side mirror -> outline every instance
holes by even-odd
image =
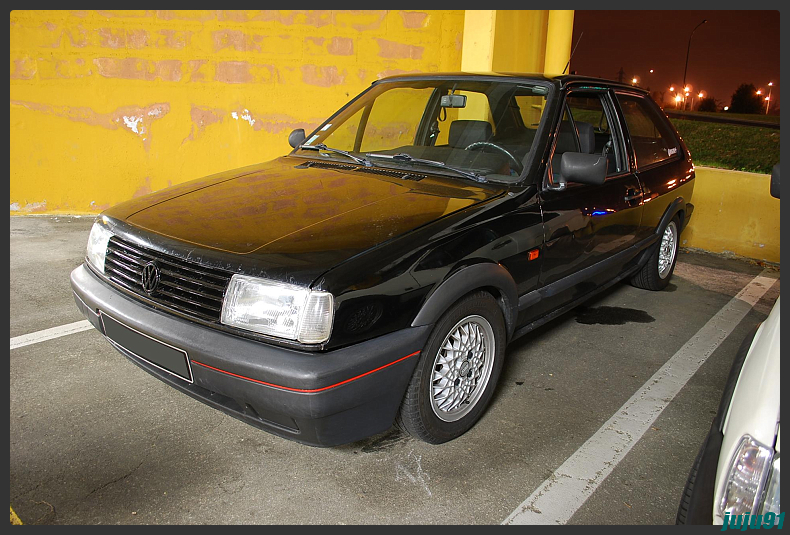
[[[299,128],[294,130],[289,134],[288,141],[291,147],[295,148],[301,144],[305,139],[305,133],[304,129]]]
[[[566,152],[562,154],[560,170],[562,178],[567,182],[574,182],[593,185],[602,185],[605,181],[607,169],[607,158],[599,154],[592,154],[573,152]]]
[[[771,176],[770,191],[771,196],[780,199],[780,165],[776,164],[773,168]]]

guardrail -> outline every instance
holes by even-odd
[[[775,123],[764,121],[759,121],[736,118],[731,118],[719,116],[703,115],[668,109],[664,109],[665,114],[670,118],[674,118],[716,123],[759,127],[775,129],[780,129],[779,123]]]

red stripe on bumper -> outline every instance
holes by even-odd
[[[420,353],[420,351],[416,351],[406,356],[400,358],[394,361],[364,373],[337,383],[324,387],[316,389],[301,389],[288,387],[266,382],[240,375],[224,370],[212,366],[190,359],[191,362],[195,364],[221,373],[242,379],[272,387],[284,390],[303,393],[313,393],[328,390],[353,381],[363,377],[407,359]]]

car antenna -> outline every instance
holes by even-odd
[[[583,35],[583,31],[582,31],[577,42],[572,51],[567,64],[566,65],[562,73],[563,74],[565,74],[565,72],[568,68],[573,55]]]

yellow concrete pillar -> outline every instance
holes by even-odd
[[[511,72],[532,73],[543,72],[549,10],[498,10],[496,18],[494,48],[495,52],[492,64],[492,70],[496,72]]]
[[[544,72],[550,74],[561,74],[568,62],[571,53],[574,11],[570,10],[549,10],[546,44],[545,61]]]
[[[464,17],[464,25],[461,68],[467,72],[543,72],[557,74],[561,73],[570,57],[573,26],[573,10],[466,10]]]
[[[464,14],[464,23],[461,65],[462,71],[471,72],[561,73],[569,58],[573,24],[573,11],[525,10],[467,10]],[[483,99],[474,99],[471,93],[466,107],[455,112],[458,119],[477,120],[490,120],[487,102]]]
[[[493,10],[465,10],[462,52],[461,67],[464,72],[492,72],[494,52],[496,19],[497,11]]]
[[[496,22],[497,10],[466,10],[465,15],[461,67],[464,72],[492,72],[495,50]],[[469,99],[465,108],[457,110],[457,118],[465,120],[489,120],[488,103],[477,94],[468,94]]]

